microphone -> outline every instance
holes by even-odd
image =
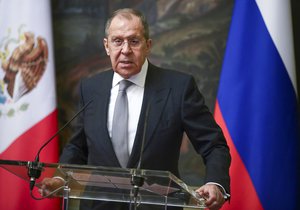
[[[133,196],[134,200],[135,208],[136,209],[137,198],[139,190],[140,187],[143,186],[144,182],[144,178],[140,173],[141,166],[143,153],[144,145],[145,144],[146,132],[148,122],[148,118],[150,110],[150,102],[147,106],[146,111],[144,125],[143,131],[142,142],[140,153],[139,161],[136,169],[132,175],[131,178],[131,184],[133,187]]]
[[[50,138],[41,146],[37,153],[33,162],[28,162],[27,169],[28,167],[28,171],[27,173],[30,179],[30,190],[32,191],[34,187],[36,179],[37,179],[40,177],[43,166],[43,164],[39,162],[39,159],[40,153],[55,137],[71,123],[81,112],[85,110],[85,108],[94,100],[92,99],[86,103],[70,120],[66,123]]]
[[[149,103],[146,110],[144,125],[143,131],[142,142],[140,153],[139,161],[138,164],[137,169],[138,171],[141,167],[143,152],[145,141],[146,135],[146,131],[148,122],[148,118],[150,110],[150,103]]]

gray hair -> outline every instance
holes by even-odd
[[[117,16],[119,16],[119,15],[128,19],[131,19],[131,15],[133,15],[139,18],[143,26],[144,30],[144,36],[147,41],[149,38],[149,26],[145,16],[139,11],[131,8],[124,8],[122,9],[116,10],[109,18],[106,23],[105,30],[105,36],[108,37],[109,31],[110,26],[113,19]]]

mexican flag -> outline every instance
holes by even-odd
[[[39,149],[57,130],[57,118],[56,97],[54,63],[52,34],[51,7],[49,0],[28,0],[24,1],[20,0],[0,0],[0,12],[1,16],[0,21],[0,159],[28,161],[33,161]],[[0,167],[0,209],[7,210],[32,210],[45,209],[52,210],[59,208],[59,199],[46,199],[39,201],[32,199],[28,183]],[[56,138],[41,152],[40,161],[45,162],[58,162],[58,139]]]

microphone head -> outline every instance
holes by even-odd
[[[43,165],[42,163],[35,161],[33,162],[28,162],[27,166],[28,170],[27,173],[30,178],[30,190],[32,190],[35,184],[35,180],[39,178],[41,175],[41,173]]]
[[[37,180],[33,177],[30,177],[30,191],[32,191],[35,185],[35,180]]]
[[[144,185],[144,182],[145,178],[143,176],[134,174],[131,176],[131,183],[133,186],[140,187]]]

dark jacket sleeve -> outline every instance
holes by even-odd
[[[217,124],[214,119],[211,113],[207,107],[204,102],[204,98],[199,91],[193,78],[191,76],[190,78],[185,86],[184,92],[182,100],[182,117],[184,125],[184,129],[192,144],[195,149],[202,157],[204,161],[206,168],[206,182],[215,182],[221,184],[229,194],[230,190],[230,183],[229,170],[231,158],[227,144],[224,136],[221,129]]]

